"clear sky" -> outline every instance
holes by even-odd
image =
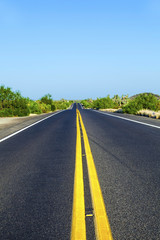
[[[14,90],[19,90],[23,96],[33,99],[38,99],[49,92],[54,99],[78,99],[104,97],[110,94],[111,98],[114,94],[129,94],[129,96],[143,92],[152,92],[160,95],[160,0],[42,0],[0,0],[0,85],[8,86]]]

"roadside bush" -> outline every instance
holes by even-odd
[[[159,112],[160,108],[160,99],[157,104],[157,109]]]
[[[55,101],[53,102],[56,108],[56,109],[61,110],[65,110],[65,109],[69,108],[69,107],[72,103],[74,101],[68,101],[63,99],[59,101]]]
[[[51,105],[53,101],[52,99],[52,95],[50,94],[46,94],[45,96],[41,98],[41,103],[45,103],[47,105]]]
[[[84,99],[86,100],[82,100],[81,103],[84,107],[85,108],[93,108],[93,100],[91,99]]]
[[[28,105],[29,107],[30,113],[35,114],[33,113],[37,114],[41,114],[42,112],[42,111],[39,104],[37,102],[30,100]]]
[[[18,116],[25,116],[29,115],[30,111],[28,105],[28,101],[27,99],[22,97],[20,93],[21,92],[13,92],[12,93],[11,88],[5,88],[4,86],[0,86],[0,115],[1,117]]]
[[[57,109],[66,109],[74,102],[72,101],[68,101],[64,99],[62,99],[59,101],[53,101],[50,94],[47,94],[43,96],[40,100],[34,101],[28,98],[26,98],[22,97],[19,91],[14,92],[10,90],[12,89],[11,88],[0,86],[0,117],[20,116],[27,116],[31,113],[39,114],[42,113],[47,113],[53,111]]]
[[[8,108],[4,109],[1,109],[0,112],[0,117],[12,117],[13,116],[13,112],[12,109],[8,109],[10,108],[6,109]]]
[[[17,99],[14,101],[12,101],[12,106],[13,108],[12,107],[13,115],[16,116],[28,116],[30,113],[29,107],[26,99],[24,98],[20,98],[22,99]]]
[[[39,106],[42,112],[43,113],[47,113],[51,111],[51,105],[48,105],[44,103],[39,103]]]
[[[29,109],[25,108],[26,109],[17,108],[15,110],[14,108],[13,115],[15,116],[19,116],[20,117],[24,116],[28,116],[30,113]]]
[[[55,111],[56,109],[56,107],[53,103],[51,106],[51,111]]]
[[[135,99],[130,101],[128,104],[123,107],[122,108],[124,113],[135,114],[140,110],[145,109],[153,110],[154,111],[158,110],[158,101],[156,97],[154,95],[145,93],[143,94],[138,95]]]
[[[118,104],[112,99],[108,96],[105,98],[101,98],[93,101],[93,108],[100,109],[116,108],[118,107]]]
[[[68,101],[64,99],[62,99],[59,101],[53,101],[50,94],[49,94],[45,95],[45,96],[41,98],[40,103],[43,104],[43,105],[41,105],[42,110],[43,112],[50,111],[55,111],[56,109],[61,110],[67,109],[71,104],[71,101]],[[44,108],[44,103],[45,104],[48,106],[46,110],[46,108],[45,106]]]

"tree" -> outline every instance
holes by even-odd
[[[49,105],[52,105],[53,100],[52,99],[52,95],[51,94],[47,94],[41,98],[41,102]]]

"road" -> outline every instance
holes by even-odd
[[[0,239],[70,239],[72,224],[72,216],[75,166],[76,142],[77,127],[76,126],[76,104],[72,109],[61,112],[39,123],[0,143]],[[143,125],[139,123],[116,117],[116,116],[138,121],[160,127],[160,121],[136,116],[117,114],[105,114],[91,110],[85,110],[78,106],[88,137],[95,164],[109,222],[114,240],[130,240],[135,239],[156,240],[160,239],[160,146],[160,129],[147,125]],[[84,197],[86,213],[85,214],[94,212],[91,197],[84,146],[82,137],[83,165],[84,193]],[[87,239],[95,239],[93,215],[89,214],[86,218]]]

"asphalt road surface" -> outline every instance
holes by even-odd
[[[57,114],[0,143],[0,239],[8,240],[21,239],[58,239],[56,240],[70,239],[72,219],[73,189],[74,185],[75,158],[76,146],[76,105],[71,109]],[[94,160],[106,208],[113,237],[116,240],[156,240],[160,239],[160,128],[155,128],[151,126],[125,120],[116,116],[138,121],[160,127],[160,121],[155,119],[150,119],[136,116],[117,114],[104,114],[91,110],[84,110],[78,105],[87,133]],[[85,195],[86,211],[92,208],[85,159],[84,160],[84,167]],[[93,223],[91,219],[87,221],[87,239],[95,239]]]

